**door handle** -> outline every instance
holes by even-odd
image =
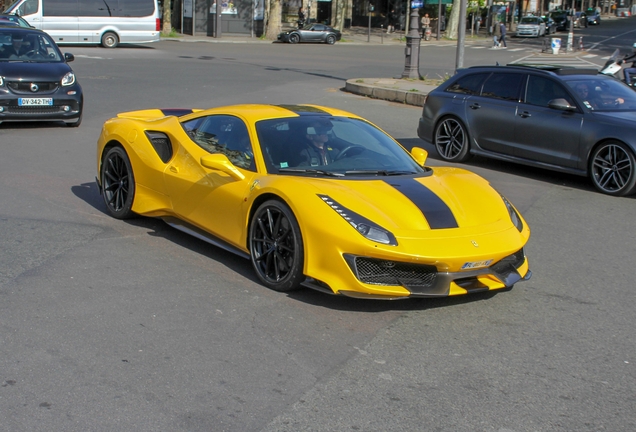
[[[171,172],[175,173],[179,173],[179,168],[175,166],[170,166],[169,168]]]
[[[469,104],[469,108],[474,109],[472,110],[479,109],[482,107],[477,103],[474,103],[470,105]]]
[[[529,112],[525,111],[524,112],[520,112],[518,115],[523,118],[527,118],[532,116],[531,115]]]

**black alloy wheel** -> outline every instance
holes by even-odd
[[[301,283],[304,279],[303,270],[304,258],[303,243],[299,226],[291,210],[288,206],[277,200],[269,200],[260,205],[254,214],[251,223],[249,233],[249,242],[251,261],[258,277],[264,285],[274,290],[282,292],[291,291],[299,288]]]
[[[609,195],[618,196],[622,196],[629,195],[636,192],[636,161],[633,153],[627,146],[620,142],[615,141],[611,141],[602,144],[593,151],[590,162],[590,177],[595,187],[601,192]]]
[[[132,208],[135,192],[135,183],[132,169],[129,158],[123,148],[119,147],[114,147],[109,149],[103,159],[101,173],[101,179],[102,195],[106,206],[110,214],[117,219],[125,219],[133,217],[135,215]]]
[[[326,43],[331,45],[335,44],[336,40],[336,37],[333,35],[328,35],[326,39]]]
[[[295,44],[299,42],[300,41],[300,37],[298,34],[294,33],[293,33],[289,35],[289,42],[293,44]]]
[[[435,146],[441,158],[450,162],[464,162],[470,158],[468,133],[462,123],[452,117],[446,117],[438,124],[435,130],[434,139]]]

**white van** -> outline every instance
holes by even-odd
[[[114,48],[120,43],[146,43],[160,41],[160,14],[157,0],[15,0],[4,13],[17,14],[24,18],[33,26],[46,32],[59,44],[100,44],[105,47]]]

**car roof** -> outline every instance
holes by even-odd
[[[486,66],[474,66],[467,68],[458,70],[458,72],[466,73],[470,71],[476,71],[480,70],[487,71],[500,71],[504,70],[526,72],[532,71],[548,75],[557,76],[563,80],[568,80],[568,77],[581,77],[579,76],[601,75],[607,78],[607,76],[600,74],[597,69],[591,69],[575,68],[570,66],[566,66],[546,64],[510,64],[506,65]]]
[[[33,34],[47,34],[43,31],[35,28],[29,28],[18,26],[7,26],[2,28],[3,33],[4,32],[11,32],[11,34],[15,34],[17,32],[22,33],[26,35]],[[0,21],[3,22],[4,24],[4,21]]]

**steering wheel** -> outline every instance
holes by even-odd
[[[353,153],[349,156],[353,156],[353,155],[362,153],[365,149],[364,147],[357,145],[351,145],[346,147],[338,154],[334,160],[335,161],[341,160],[341,159],[345,158],[347,153],[353,151]]]

